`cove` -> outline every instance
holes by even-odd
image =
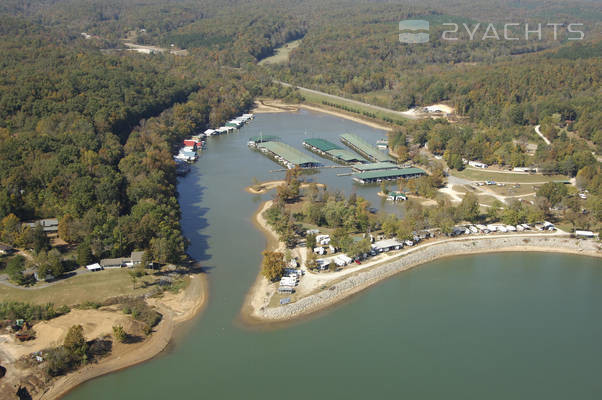
[[[599,259],[567,255],[532,253],[510,253],[460,257],[432,262],[376,285],[329,311],[276,330],[250,330],[236,322],[241,305],[258,272],[265,239],[250,220],[259,203],[271,198],[271,194],[252,196],[243,191],[254,176],[260,180],[282,179],[284,173],[269,173],[281,167],[259,153],[247,149],[247,138],[260,133],[280,136],[286,142],[305,152],[300,142],[306,137],[321,137],[337,143],[341,132],[355,133],[374,143],[385,132],[331,116],[302,110],[298,113],[261,114],[250,124],[232,135],[210,138],[207,150],[179,184],[183,231],[191,243],[189,253],[209,271],[210,291],[208,308],[180,333],[169,350],[150,362],[88,382],[66,395],[66,399],[139,399],[212,398],[216,399],[399,398],[403,396],[422,399],[602,398],[602,347],[598,344],[602,333],[602,270]],[[376,196],[377,187],[355,185],[349,177],[335,176],[345,170],[328,169],[308,178],[348,192],[354,191],[371,201],[374,207],[401,212]]]

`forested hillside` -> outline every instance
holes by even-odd
[[[441,121],[407,122],[390,138],[394,150],[404,158],[414,145],[427,145],[432,152],[442,154],[452,168],[465,158],[516,166],[537,164],[547,172],[579,177],[585,186],[599,193],[599,164],[590,152],[602,147],[600,100],[601,48],[599,3],[586,1],[564,2],[512,1],[460,0],[451,6],[440,0],[430,0],[419,5],[395,4],[387,1],[199,0],[6,0],[0,6],[0,240],[24,246],[31,236],[15,222],[45,217],[60,218],[60,238],[91,252],[94,257],[119,256],[135,249],[146,249],[158,261],[179,261],[187,246],[180,232],[173,152],[183,137],[217,125],[250,106],[255,96],[301,98],[294,90],[273,85],[272,78],[400,110],[442,101],[455,107],[461,118],[457,125]],[[518,22],[583,21],[587,39],[580,43],[568,43],[566,26],[560,27],[561,40],[554,40],[551,30],[545,30],[541,40],[496,41],[490,40],[440,41],[445,22],[482,24],[477,36],[483,36],[488,22],[499,28],[509,20]],[[412,46],[398,42],[398,22],[403,19],[427,19],[431,25],[431,42]],[[260,67],[256,62],[272,54],[277,46],[301,37],[301,44],[284,64]],[[188,56],[134,54],[123,50],[125,42],[186,49]],[[527,154],[526,143],[535,138],[535,123],[552,142],[551,146],[539,146],[536,154]],[[521,36],[520,27],[512,27],[511,34]]]
[[[135,249],[147,249],[153,259],[163,262],[179,262],[187,246],[179,228],[179,207],[176,196],[176,177],[172,153],[183,138],[216,125],[249,108],[259,86],[255,78],[229,69],[221,69],[212,62],[195,57],[153,56],[118,54],[108,55],[88,46],[79,35],[59,27],[49,27],[18,17],[3,16],[0,50],[3,54],[0,81],[0,193],[1,241],[29,247],[30,234],[14,221],[56,216],[60,221],[59,234],[62,239],[90,250],[94,257],[121,256]]]

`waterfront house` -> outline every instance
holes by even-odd
[[[41,225],[45,233],[54,233],[58,232],[58,219],[54,218],[50,218],[48,219],[42,219],[24,223],[23,225],[31,228],[35,228],[37,224],[38,225]]]
[[[202,146],[202,142],[196,139],[190,138],[189,139],[185,139],[183,142],[184,146],[189,147],[190,147],[190,150],[195,151],[201,148]]]
[[[129,258],[108,258],[106,259],[101,259],[99,264],[100,264],[102,268],[106,269],[107,268],[120,268],[128,266],[128,264],[131,264],[131,259]]]
[[[133,251],[130,257],[132,265],[138,265],[142,263],[145,252],[143,251]]]

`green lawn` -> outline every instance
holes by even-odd
[[[307,91],[303,89],[299,88],[300,93],[303,95],[307,103],[314,104],[321,106],[324,106],[324,101],[330,104],[335,104],[339,106],[345,106],[360,112],[357,113],[353,112],[350,114],[367,117],[361,113],[367,112],[374,115],[375,119],[386,121],[388,122],[387,119],[403,124],[407,119],[400,116],[399,115],[378,110],[368,106],[364,106],[345,101],[346,100],[337,99]],[[345,110],[334,107],[337,110],[345,112]]]
[[[558,181],[568,181],[569,177],[562,175],[553,175],[529,174],[495,172],[484,170],[467,168],[461,171],[452,170],[451,174],[458,177],[475,181],[480,181],[493,180],[497,182],[528,183]]]
[[[297,40],[286,43],[282,46],[276,49],[275,50],[275,54],[262,60],[258,63],[259,65],[274,64],[284,63],[284,62],[288,61],[290,53],[296,48],[300,45],[301,39]]]
[[[503,186],[487,186],[487,188],[491,190],[497,194],[504,196],[514,196],[525,195],[536,192],[539,185],[535,184],[522,184],[517,189],[514,185],[511,184]]]
[[[80,304],[88,301],[93,302],[99,302],[111,297],[126,295],[141,295],[151,290],[154,286],[143,288],[142,282],[152,283],[157,279],[152,276],[146,276],[138,279],[136,291],[134,290],[131,279],[126,269],[115,269],[85,274],[66,279],[48,287],[37,289],[17,289],[0,284],[0,301],[17,301],[40,304],[50,302],[56,305],[71,305]]]

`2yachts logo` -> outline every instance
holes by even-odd
[[[399,35],[399,41],[403,43],[425,43],[429,41],[429,34],[430,26],[428,21],[424,20],[405,20],[399,22],[399,29],[401,33]]]
[[[499,40],[514,41],[523,39],[527,41],[532,40],[542,40],[545,32],[547,38],[554,40],[564,40],[575,41],[584,39],[585,33],[580,28],[585,24],[581,23],[558,23],[536,24],[506,23],[502,25],[476,23],[472,24],[442,23],[443,30],[441,36],[441,40],[450,41],[468,40],[472,41]],[[399,42],[408,44],[427,43],[430,39],[430,23],[425,20],[404,20],[399,22]]]

